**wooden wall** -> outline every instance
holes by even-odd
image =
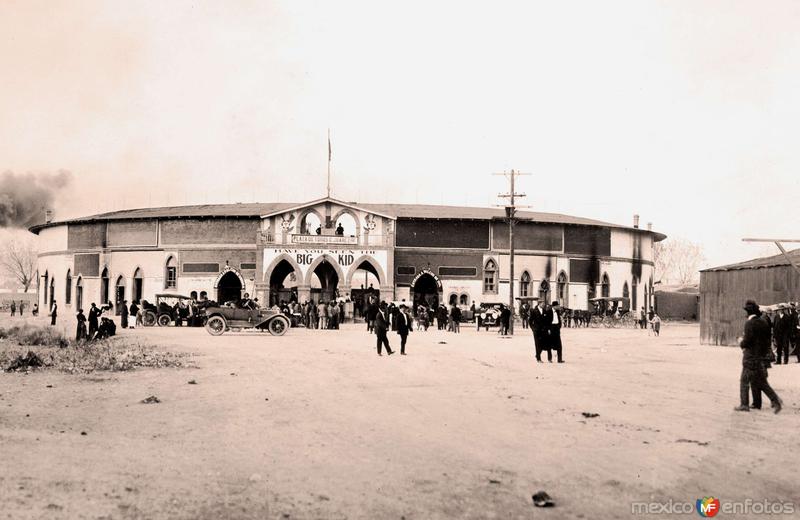
[[[700,339],[702,344],[737,346],[737,338],[742,335],[746,315],[743,309],[744,302],[749,299],[755,300],[758,304],[767,305],[790,301],[800,301],[800,278],[790,265],[764,268],[701,272],[700,281]]]

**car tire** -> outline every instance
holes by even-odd
[[[206,321],[205,328],[207,332],[213,336],[219,336],[223,334],[226,330],[227,326],[225,319],[221,316],[212,316]]]
[[[275,336],[281,336],[285,334],[287,330],[290,326],[288,319],[281,317],[277,317],[270,321],[268,325],[268,329],[271,334]]]
[[[159,315],[157,320],[158,326],[163,327],[169,326],[172,321],[171,317],[167,314],[162,314],[160,315]]]
[[[142,318],[142,322],[143,326],[148,327],[154,327],[157,323],[157,317],[155,313],[151,311],[146,311]]]

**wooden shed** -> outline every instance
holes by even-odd
[[[702,344],[717,345],[737,345],[737,338],[742,335],[746,315],[743,309],[744,302],[750,298],[760,304],[767,305],[792,301],[800,301],[800,277],[783,255],[778,255],[756,259],[730,265],[707,269],[700,272],[700,339]],[[789,252],[795,263],[800,262],[800,249]]]

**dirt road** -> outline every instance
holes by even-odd
[[[725,501],[800,499],[796,484],[800,425],[800,363],[772,368],[769,379],[787,405],[779,416],[768,410],[737,414],[740,349],[699,347],[697,326],[667,326],[659,339],[637,330],[564,329],[566,364],[535,364],[528,330],[510,339],[465,327],[460,336],[432,330],[412,334],[408,356],[377,357],[373,339],[358,325],[339,331],[292,330],[283,338],[247,333],[211,337],[202,329],[145,329],[127,332],[171,350],[191,352],[198,368],[70,375],[48,372],[0,375],[0,517],[13,518],[587,518],[631,518],[631,502],[668,501],[692,502],[709,494]],[[558,502],[554,509],[534,509],[530,495],[544,489]],[[159,396],[160,404],[140,404],[149,395]],[[582,412],[600,414],[587,419]]]

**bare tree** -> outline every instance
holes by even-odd
[[[699,277],[699,270],[701,265],[705,260],[704,252],[700,245],[683,238],[675,237],[655,244],[655,258],[654,258],[656,278],[663,283],[691,284],[697,281]]]
[[[35,279],[35,273],[37,261],[37,252],[31,241],[19,238],[10,237],[9,239],[5,240],[0,251],[0,269],[9,276],[15,279],[24,287],[24,291],[27,293]]]

